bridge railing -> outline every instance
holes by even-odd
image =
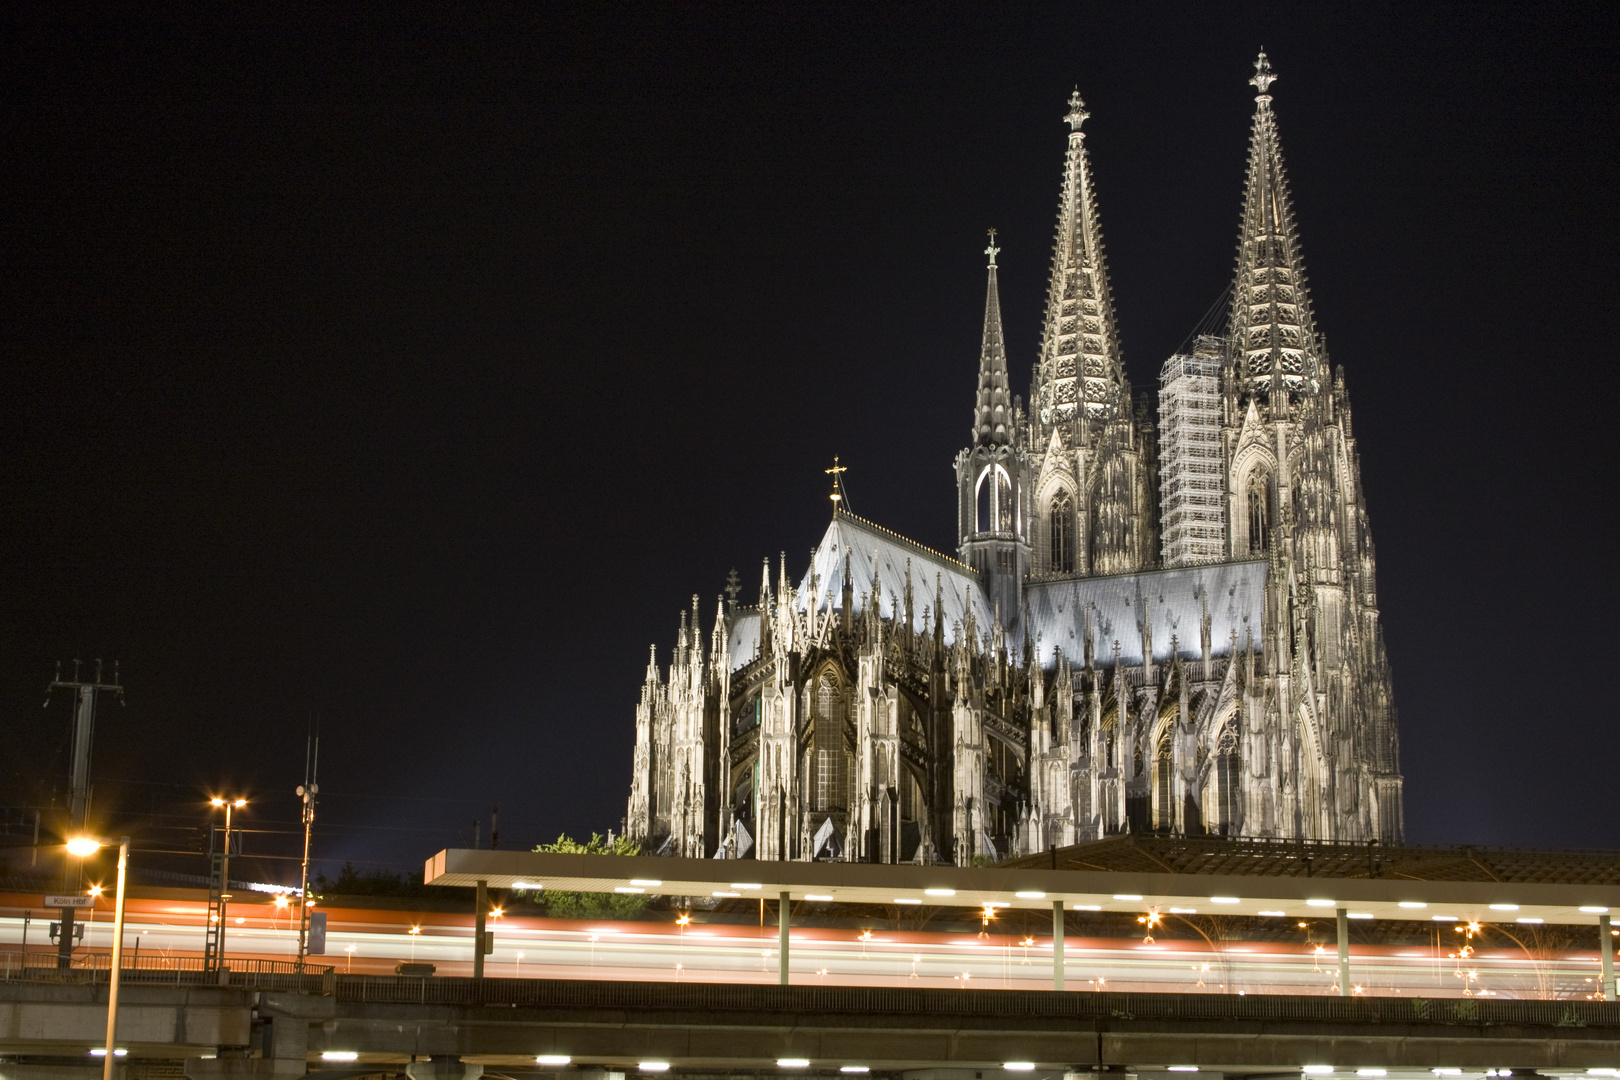
[[[220,972],[206,970],[202,957],[149,955],[122,957],[119,982],[124,985],[226,985],[239,988],[308,993],[331,993],[334,968],[324,965],[298,964],[293,961],[246,959],[228,961],[222,982]],[[56,953],[0,952],[0,982],[24,981],[63,984],[106,984],[110,978],[110,955],[103,952],[74,956],[69,967],[60,967]]]

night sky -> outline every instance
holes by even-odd
[[[706,627],[733,566],[753,599],[762,557],[784,551],[797,578],[830,513],[823,469],[842,456],[853,511],[944,551],[955,548],[952,458],[968,437],[983,305],[985,228],[999,228],[1002,297],[1015,389],[1027,394],[1045,295],[1071,88],[1081,90],[1128,371],[1140,391],[1223,293],[1233,266],[1257,50],[1265,47],[1318,319],[1352,396],[1402,738],[1409,840],[1616,848],[1615,537],[1620,19],[1606,6],[742,6],[497,6],[15,6],[0,22],[0,806],[33,807],[66,777],[67,700],[40,709],[55,660],[118,658],[129,704],[103,707],[95,755],[98,812],[109,824],[156,809],[200,821],[205,791],[246,791],[260,828],[293,821],[310,717],[321,717],[322,858],[411,869],[500,802],[503,847],[620,826],[627,796],[635,701],[651,642],[667,665],[680,611],[699,593]]]

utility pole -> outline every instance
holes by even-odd
[[[301,867],[300,908],[297,961],[301,969],[306,959],[310,918],[310,902],[309,893],[311,840],[318,787],[316,780],[318,765],[318,736],[310,736],[306,743],[306,774],[305,783],[297,787],[296,792],[302,800],[303,850]]]
[[[114,662],[111,682],[103,682],[103,662],[98,658],[94,663],[94,678],[81,680],[81,661],[74,659],[72,679],[63,679],[59,661],[48,689],[45,706],[49,706],[51,693],[60,688],[72,689],[76,698],[74,720],[70,807],[67,835],[71,837],[87,835],[90,792],[89,775],[97,692],[109,692],[116,695],[121,705],[124,700],[118,672],[118,661]],[[61,911],[58,966],[65,968],[70,966],[75,929],[75,909],[66,907]],[[82,860],[72,859],[64,864],[63,890],[75,895],[82,884],[83,869]]]

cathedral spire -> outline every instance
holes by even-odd
[[[1289,396],[1315,395],[1320,385],[1321,347],[1315,326],[1269,87],[1277,78],[1263,50],[1255,63],[1256,74],[1249,81],[1257,90],[1229,327],[1243,392],[1264,395],[1273,406],[1286,409]]]
[[[1005,445],[1011,442],[1012,410],[998,289],[996,257],[1000,250],[995,243],[996,229],[989,229],[990,242],[984,253],[989,257],[986,301],[973,434],[974,445]]]
[[[1070,126],[1047,307],[1032,405],[1043,425],[1076,418],[1080,405],[1087,419],[1109,420],[1128,405],[1117,326],[1107,272],[1091,168],[1081,125],[1089,116],[1077,91],[1069,99],[1070,110],[1064,118]]]

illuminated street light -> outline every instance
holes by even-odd
[[[217,951],[213,959],[222,975],[224,971],[226,917],[228,902],[231,897],[229,882],[229,869],[232,811],[247,806],[247,799],[242,797],[230,798],[215,796],[210,799],[210,806],[225,809],[224,842],[220,876],[220,905],[219,918],[215,928]]]
[[[115,900],[114,935],[110,968],[107,1021],[103,1065],[103,1080],[112,1080],[116,1056],[117,1012],[125,909],[127,865],[130,841],[127,836],[118,841],[119,851]],[[92,855],[104,846],[111,846],[110,842],[87,836],[79,836],[68,840],[66,847],[69,853],[81,858]]]

